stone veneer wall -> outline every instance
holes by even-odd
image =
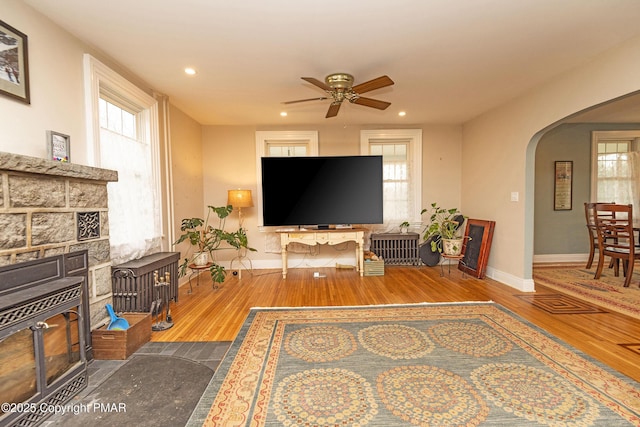
[[[111,268],[109,237],[107,183],[117,181],[118,177],[115,171],[0,152],[0,266],[85,249],[89,252],[89,292],[91,324],[95,325],[106,317],[105,304],[111,302]],[[96,224],[90,224],[92,233],[78,233],[78,214],[94,219]]]

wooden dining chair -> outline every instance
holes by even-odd
[[[605,203],[597,203],[595,207],[597,213],[603,212],[603,216],[597,215],[595,217],[599,249],[599,257],[598,266],[594,278],[599,279],[601,275],[604,263],[604,257],[608,256],[616,261],[615,270],[618,270],[617,263],[621,260],[625,278],[624,287],[628,287],[631,281],[635,260],[640,258],[640,249],[635,244],[633,224],[632,205],[624,205]]]
[[[598,212],[596,209],[596,202],[585,202],[584,206],[586,222],[588,233],[590,249],[586,266],[587,270],[591,268],[595,257],[595,253],[599,246],[596,225],[596,216],[600,216],[604,218],[609,217],[615,217],[615,212]],[[610,267],[614,266],[610,262]],[[611,205],[615,203],[607,203]]]

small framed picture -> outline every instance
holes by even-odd
[[[70,162],[70,139],[69,135],[67,135],[52,131],[47,131],[47,137],[48,159],[56,161],[65,162]]]
[[[572,210],[572,192],[573,170],[573,161],[555,161],[554,184],[554,210]]]

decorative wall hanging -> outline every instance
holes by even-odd
[[[25,34],[10,26],[2,21],[0,21],[0,93],[7,96],[14,98],[30,105],[28,58],[28,39]]]
[[[555,161],[554,198],[554,210],[572,210],[572,195],[573,161]]]

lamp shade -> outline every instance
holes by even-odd
[[[251,190],[236,189],[238,190],[228,190],[228,200],[227,204],[232,206],[235,208],[239,208],[254,207],[253,203]]]

